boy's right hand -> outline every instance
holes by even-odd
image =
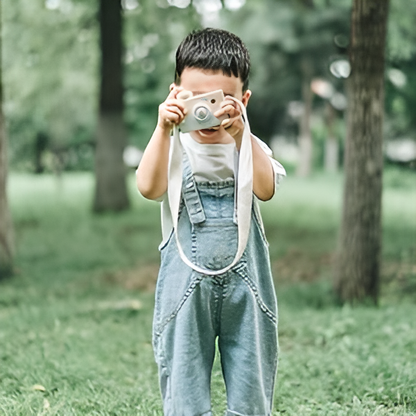
[[[171,90],[166,100],[159,106],[159,110],[158,125],[162,129],[170,131],[175,125],[178,125],[182,122],[186,115],[187,111],[183,104],[183,102],[177,98],[178,93],[184,90],[184,88],[171,84]]]

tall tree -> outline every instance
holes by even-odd
[[[12,273],[13,259],[13,231],[10,213],[7,198],[7,149],[7,141],[5,123],[3,112],[3,94],[2,71],[2,35],[2,24],[1,1],[0,4],[0,279]]]
[[[96,155],[96,162],[95,166],[96,182],[94,206],[94,210],[98,212],[107,210],[116,211],[128,208],[129,204],[126,182],[126,171],[123,161],[123,150],[126,144],[126,131],[123,116],[123,104],[122,25],[122,9],[120,0],[100,0],[100,28],[101,50],[101,80],[99,110],[97,130]]]
[[[338,254],[335,273],[335,291],[342,301],[354,302],[370,299],[377,304],[379,291],[381,246],[381,222],[383,122],[384,104],[384,72],[386,29],[389,0],[354,0],[352,9],[350,50],[351,74],[348,84],[349,104],[348,108],[346,148],[345,153],[345,178],[343,210]]]

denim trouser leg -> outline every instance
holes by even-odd
[[[228,410],[227,415],[264,416],[271,414],[277,363],[277,327],[275,322],[265,313],[261,310],[249,288],[243,284],[228,297],[224,301],[222,311],[223,315],[219,340],[219,345],[221,356],[221,361],[227,393],[227,404]],[[244,313],[238,313],[238,310],[244,310]]]
[[[162,259],[156,293],[153,342],[156,360],[158,364],[165,416],[211,416],[210,389],[212,367],[215,355],[215,342],[218,337],[222,366],[227,394],[227,415],[250,416],[269,416],[271,412],[277,357],[277,307],[268,254],[267,242],[253,213],[248,245],[240,262],[230,271],[222,275],[211,277],[194,272],[182,262],[173,237],[161,251]],[[202,223],[191,223],[192,212],[188,215],[190,204],[182,206],[179,222],[178,233],[184,251],[193,262],[203,267],[217,270],[230,263],[237,248],[237,228],[233,221],[234,204],[233,187],[229,184],[221,185],[208,183],[198,185],[205,217]]]
[[[174,319],[167,324],[158,342],[159,360],[159,366],[162,370],[160,376],[161,389],[164,402],[164,416],[195,416],[200,415],[211,416],[210,394],[211,372],[215,355],[215,343],[216,335],[211,321],[209,300],[209,289],[204,282],[199,282],[192,293]]]
[[[245,255],[248,263],[243,262],[237,272],[245,290],[234,291],[223,307],[222,331],[219,339],[221,351],[224,375],[226,382],[229,414],[254,415],[271,415],[278,355],[277,326],[277,303],[269,259],[268,244],[261,227],[254,214]],[[244,399],[250,396],[256,399],[252,400]]]

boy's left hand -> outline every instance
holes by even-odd
[[[233,137],[236,142],[237,149],[241,148],[240,147],[244,129],[244,123],[242,117],[242,113],[239,104],[229,96],[226,96],[224,100],[221,105],[221,109],[214,113],[214,117],[219,117],[227,114],[229,118],[222,121],[221,126]]]

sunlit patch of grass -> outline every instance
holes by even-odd
[[[416,337],[415,323],[412,318],[416,309],[414,303],[402,303],[399,308],[392,305],[384,306],[378,309],[362,307],[351,308],[347,307],[339,308],[324,302],[316,305],[317,300],[310,301],[306,307],[300,291],[293,288],[280,293],[281,305],[280,333],[281,359],[278,379],[277,398],[277,408],[282,414],[329,415],[393,414],[412,415],[416,410],[416,385],[415,381],[416,367],[412,359]],[[296,304],[290,293],[294,289],[300,301]],[[284,298],[288,291],[290,297],[287,304]]]

